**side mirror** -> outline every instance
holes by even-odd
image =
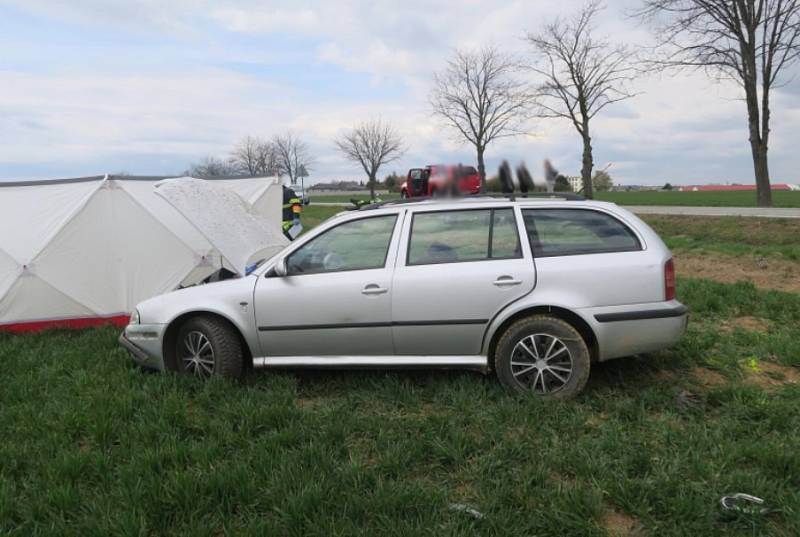
[[[274,272],[277,277],[285,277],[288,273],[286,261],[286,257],[281,257],[276,263],[273,269]]]

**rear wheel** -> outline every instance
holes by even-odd
[[[588,348],[580,333],[571,325],[560,319],[549,315],[536,315],[518,321],[510,326],[503,335],[498,343],[495,354],[495,370],[500,381],[509,388],[521,393],[532,393],[538,396],[561,399],[567,399],[576,396],[584,387],[588,379],[590,368],[590,356]]]
[[[222,320],[214,317],[198,316],[190,319],[183,324],[179,330],[176,345],[177,368],[180,372],[193,375],[198,378],[205,380],[213,376],[218,376],[230,378],[239,378],[243,370],[243,354],[240,340],[237,333],[229,324]]]

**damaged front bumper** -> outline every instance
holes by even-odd
[[[119,338],[120,345],[128,351],[134,361],[141,366],[162,371],[165,369],[163,355],[163,343],[164,325],[144,325],[136,324],[127,326]]]

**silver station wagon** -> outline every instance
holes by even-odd
[[[674,265],[668,248],[651,228],[629,211],[609,203],[550,198],[505,199],[479,197],[462,199],[386,203],[336,215],[255,268],[248,276],[174,291],[140,303],[119,341],[144,367],[185,372],[203,378],[212,376],[239,377],[247,367],[421,368],[466,368],[494,374],[510,389],[548,397],[568,398],[583,390],[593,363],[663,349],[676,343],[686,331],[688,309],[675,299]]]

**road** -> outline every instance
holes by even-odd
[[[701,207],[679,206],[623,206],[629,210],[638,214],[682,215],[701,216],[730,216],[776,218],[800,218],[800,208],[769,208],[747,207]],[[352,203],[342,202],[327,202],[311,201],[314,206],[330,206],[351,207]]]
[[[796,208],[770,208],[748,207],[697,207],[675,206],[625,206],[625,208],[635,213],[640,214],[681,215],[704,216],[730,216],[753,217],[776,218],[800,218],[800,209]]]

